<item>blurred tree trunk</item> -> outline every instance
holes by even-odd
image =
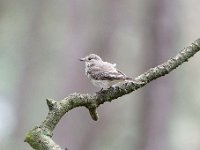
[[[157,80],[153,82],[149,85],[145,87],[143,92],[145,93],[142,106],[141,113],[141,123],[140,121],[141,127],[141,146],[140,150],[166,150],[170,149],[169,144],[168,131],[171,106],[172,103],[171,100],[173,96],[173,88],[174,86],[172,80],[173,80],[171,75]],[[165,61],[173,55],[173,50],[175,47],[176,41],[176,37],[177,22],[175,17],[178,11],[175,8],[177,1],[172,2],[167,0],[152,0],[146,3],[146,12],[144,17],[147,23],[144,29],[145,33],[144,34],[145,38],[144,39],[144,56],[146,63],[145,70],[148,68],[153,67]]]
[[[83,71],[84,64],[78,60],[83,57],[87,54],[88,46],[87,38],[88,34],[86,30],[89,27],[86,27],[87,23],[87,18],[85,18],[87,12],[85,9],[87,4],[78,0],[72,0],[70,1],[66,1],[65,14],[66,12],[66,18],[65,22],[68,26],[69,31],[65,33],[64,32],[65,36],[63,37],[65,45],[61,50],[57,59],[58,66],[60,66],[57,71],[59,73],[59,77],[58,81],[59,85],[59,89],[56,94],[61,98],[65,97],[68,93],[72,93],[80,90],[83,92],[87,91],[87,87],[83,80],[84,76],[84,69]],[[88,113],[81,108],[76,110],[66,117],[63,117],[62,121],[55,130],[54,138],[58,143],[61,147],[75,150],[82,149],[80,146],[83,139],[88,129],[82,130],[86,123],[90,126],[88,122]]]
[[[22,66],[19,67],[22,68],[22,76],[20,80],[18,88],[15,89],[19,90],[15,93],[18,93],[16,98],[17,102],[17,124],[16,129],[15,136],[17,136],[17,139],[22,139],[24,138],[25,130],[25,126],[27,126],[27,119],[29,119],[25,117],[28,110],[31,106],[36,97],[37,97],[34,92],[38,88],[35,83],[39,83],[39,81],[36,81],[37,77],[39,73],[38,71],[40,66],[42,66],[43,59],[41,54],[40,47],[37,46],[41,44],[39,44],[41,40],[40,41],[39,31],[41,24],[41,20],[43,8],[43,2],[37,1],[36,1],[31,5],[33,11],[31,11],[27,14],[27,18],[29,18],[28,31],[23,31],[28,34],[27,35],[27,41],[25,41],[21,52],[22,54],[23,61]]]

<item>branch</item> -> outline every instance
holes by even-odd
[[[200,39],[197,39],[194,43],[180,51],[176,56],[170,59],[166,62],[153,68],[151,68],[146,72],[135,78],[135,82],[127,82],[121,85],[115,86],[110,88],[106,90],[100,91],[94,94],[85,94],[75,93],[71,94],[67,97],[61,101],[57,101],[49,99],[47,99],[47,104],[49,108],[49,112],[44,121],[38,126],[26,133],[25,142],[29,143],[31,147],[37,150],[61,150],[60,146],[57,145],[52,139],[53,131],[55,127],[64,114],[73,109],[77,107],[83,106],[88,109],[93,120],[98,120],[98,115],[96,109],[102,104],[106,102],[110,102],[122,96],[130,93],[144,86],[151,81],[156,79],[169,73],[185,62],[196,53],[200,50]]]

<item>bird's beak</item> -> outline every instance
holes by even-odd
[[[85,61],[85,58],[81,58],[78,60],[82,61]]]

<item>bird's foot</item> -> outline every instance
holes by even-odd
[[[103,89],[102,87],[100,90],[101,91],[95,92],[98,94],[102,93]]]

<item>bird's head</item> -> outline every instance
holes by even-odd
[[[94,54],[89,54],[89,55],[83,58],[79,59],[80,61],[84,61],[87,66],[89,66],[97,64],[101,62],[102,62],[102,60],[98,55]]]

